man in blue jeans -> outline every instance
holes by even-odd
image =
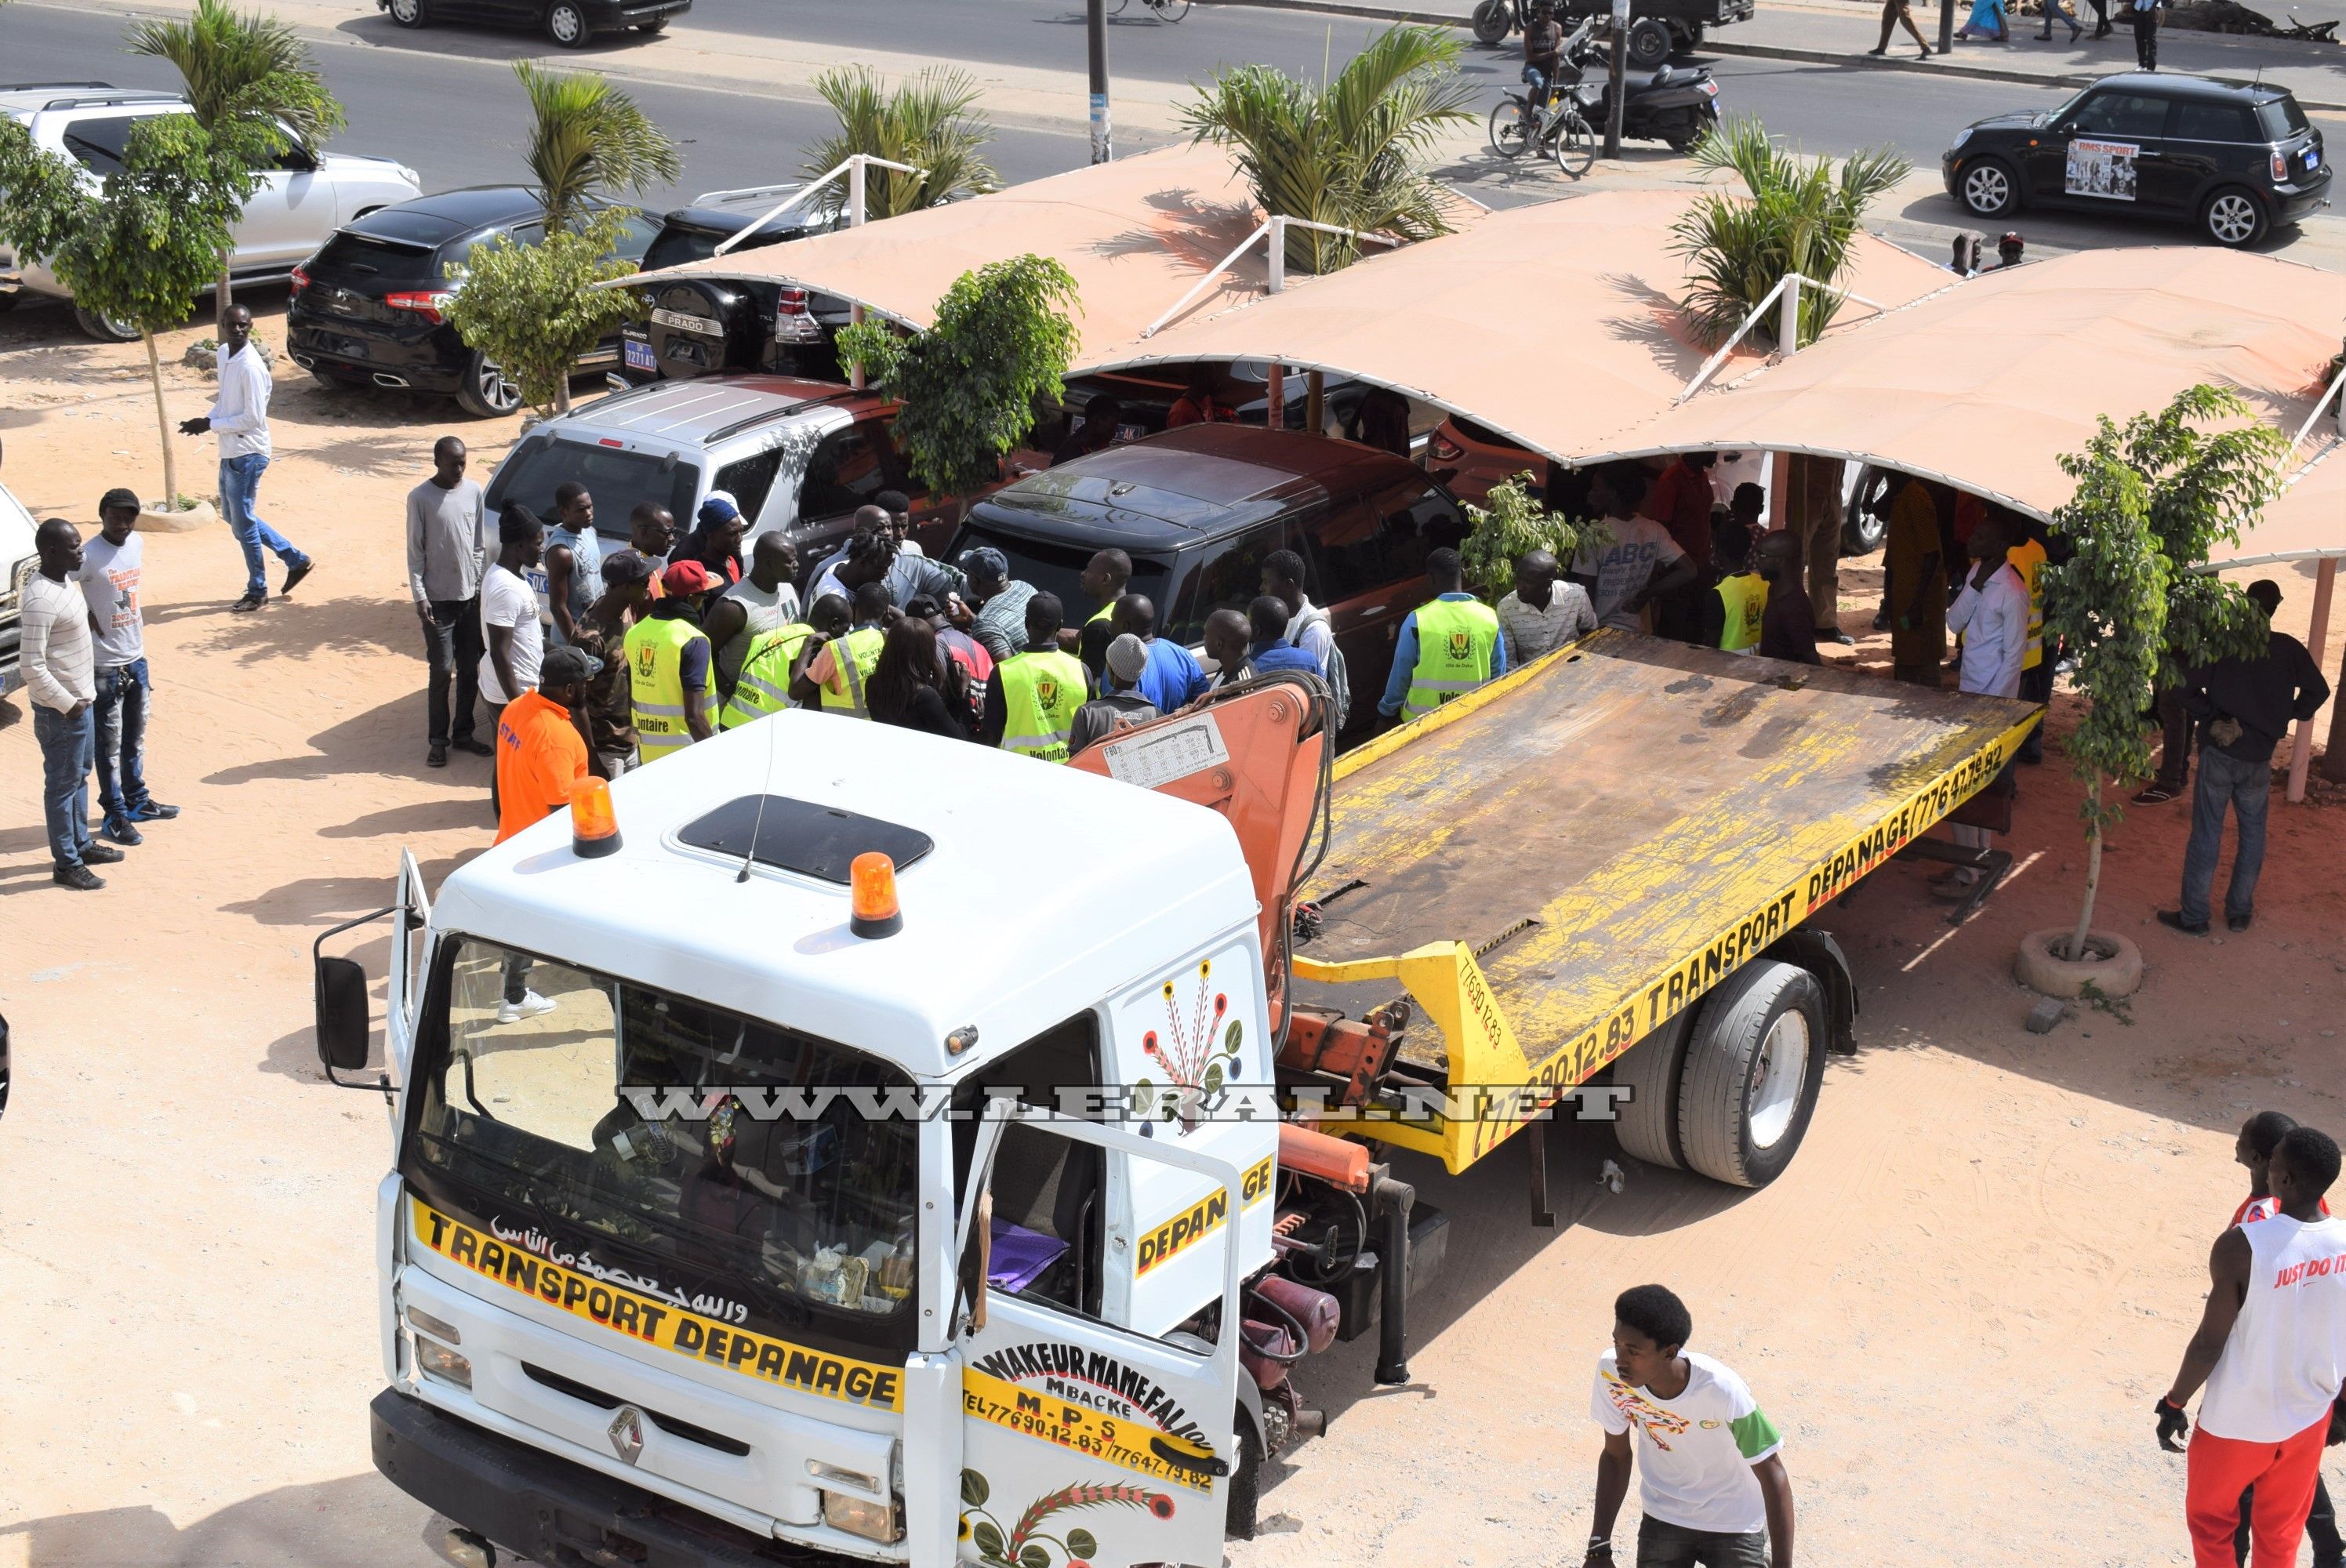
[[[2211,890],[2228,809],[2238,816],[2238,841],[2225,903],[2228,928],[2245,932],[2252,921],[2254,893],[2264,857],[2272,753],[2292,721],[2310,720],[2329,698],[2330,687],[2304,646],[2290,636],[2268,628],[2268,648],[2260,658],[2226,660],[2191,674],[2178,694],[2184,710],[2198,723],[2201,743],[2178,910],[2158,911],[2159,922],[2191,935],[2208,931]],[[2270,620],[2282,599],[2277,583],[2259,579],[2244,591]]]
[[[36,532],[38,568],[23,588],[20,626],[21,669],[33,712],[35,735],[43,759],[43,806],[56,884],[77,891],[98,891],[106,884],[87,867],[123,860],[123,851],[92,840],[87,824],[87,784],[92,760],[94,686],[91,630],[85,598],[72,580],[82,565],[83,550],[77,529],[64,518],[43,521]]]
[[[244,555],[248,574],[246,592],[230,608],[242,614],[259,610],[267,599],[263,549],[276,554],[288,570],[280,594],[288,595],[313,568],[315,562],[254,514],[258,485],[272,454],[266,417],[272,383],[270,369],[250,345],[252,320],[250,311],[238,304],[222,315],[218,365],[219,394],[209,414],[183,422],[178,430],[189,436],[215,431],[220,437],[219,484],[222,511]]]
[[[119,488],[107,492],[99,504],[100,536],[86,545],[76,578],[87,603],[94,642],[95,697],[92,711],[95,766],[106,838],[117,844],[136,846],[144,840],[136,823],[176,818],[178,809],[154,801],[143,778],[144,740],[151,687],[144,649],[141,603],[143,542],[135,532],[141,504],[133,492]]]

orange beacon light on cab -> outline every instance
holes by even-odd
[[[874,851],[860,854],[851,862],[851,932],[861,938],[876,939],[896,934],[903,927],[892,859],[883,853]]]
[[[570,790],[574,852],[583,858],[599,858],[617,852],[622,843],[607,780],[589,777],[575,784]]]

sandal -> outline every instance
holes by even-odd
[[[2137,793],[2132,798],[2133,803],[2139,805],[2159,804],[2171,802],[2178,798],[2178,791],[2158,784],[2153,784]]]
[[[231,613],[251,613],[260,610],[265,603],[264,597],[249,594],[233,603],[230,607]]]

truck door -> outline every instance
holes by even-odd
[[[1239,1460],[1234,1416],[1239,1368],[1234,1327],[1212,1344],[1192,1335],[1143,1336],[1081,1310],[1066,1247],[1048,1230],[1058,1186],[1086,1167],[1165,1165],[1208,1176],[1237,1211],[1241,1174],[1230,1162],[1109,1126],[994,1100],[1005,1119],[984,1124],[959,1217],[967,1326],[958,1342],[964,1410],[959,1558],[993,1568],[1104,1568],[1221,1563],[1230,1471]],[[1233,1327],[1239,1314],[1239,1250],[1226,1246],[1219,1322]]]
[[[413,852],[403,849],[397,881],[387,993],[385,1028],[386,1056],[395,1065],[398,1083],[405,1084],[429,959],[428,922],[432,905]]]

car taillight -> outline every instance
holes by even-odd
[[[311,280],[304,268],[297,265],[290,275],[290,293],[297,294],[309,286]]]
[[[1429,450],[1431,454],[1437,462],[1454,462],[1464,457],[1464,450],[1437,433],[1431,439]]]
[[[802,316],[808,313],[808,291],[802,289],[786,288],[779,291],[777,311],[780,315]]]
[[[2269,167],[2271,178],[2277,182],[2285,182],[2290,178],[2289,160],[2287,155],[2281,150],[2276,149],[2270,152]]]
[[[383,302],[391,309],[412,311],[436,324],[443,321],[442,308],[454,295],[448,291],[403,291],[389,293]]]

